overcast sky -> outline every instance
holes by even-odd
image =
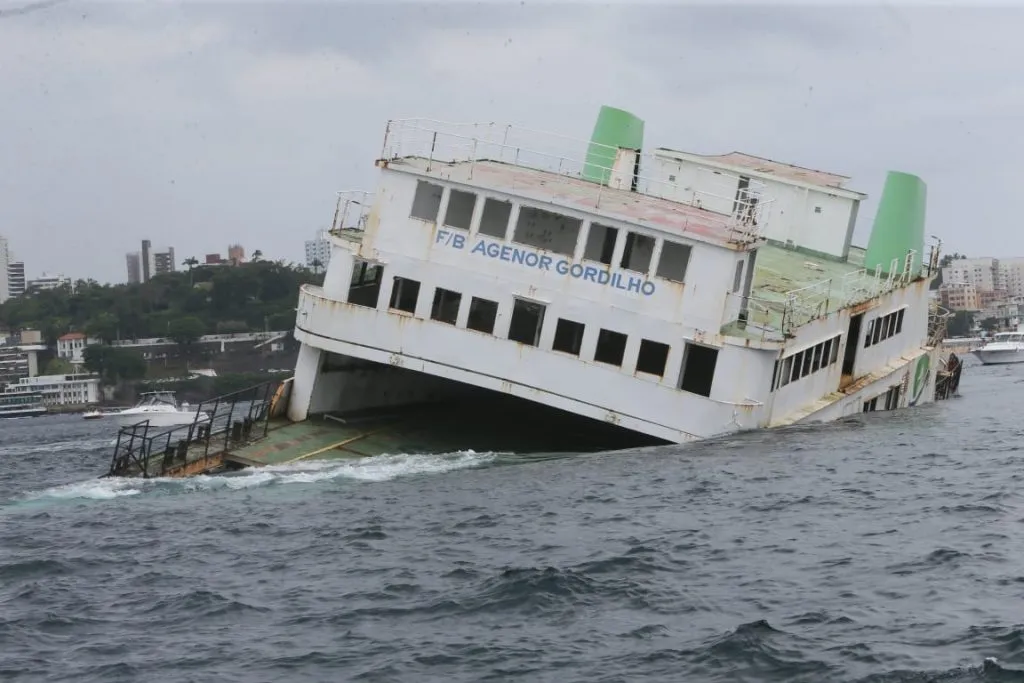
[[[397,3],[299,2],[0,2],[0,228],[32,278],[45,271],[114,282],[126,280],[124,255],[145,238],[175,248],[177,260],[221,251],[236,241],[273,259],[302,260],[303,242],[329,223],[338,189],[371,188],[387,118],[419,116],[452,121],[502,121],[587,139],[602,103],[627,109],[646,120],[645,144],[705,153],[741,151],[852,176],[849,186],[868,194],[854,243],[865,243],[887,169],[922,175],[929,187],[928,232],[942,237],[948,249],[979,255],[1024,255],[1024,224],[1015,209],[1024,139],[1024,83],[1019,74],[1024,58],[1024,9],[897,3],[858,6],[625,4],[498,2]]]

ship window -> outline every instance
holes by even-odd
[[[595,361],[621,367],[624,357],[625,349],[627,341],[627,335],[602,328],[599,332],[594,358]]]
[[[403,311],[414,314],[419,294],[420,286],[420,282],[413,280],[395,276],[389,306],[394,309]]]
[[[490,334],[493,334],[498,308],[497,302],[476,297],[472,297],[470,303],[466,328],[469,329]]]
[[[579,219],[528,206],[521,206],[513,237],[516,242],[565,255],[572,256],[575,250],[582,221]]]
[[[778,387],[786,386],[791,380],[792,365],[793,357],[788,357],[782,360],[782,370],[778,382]]]
[[[865,347],[873,345],[890,338],[901,332],[905,313],[905,307],[899,310],[880,317],[872,321],[865,339]]]
[[[679,388],[684,391],[707,397],[710,396],[717,361],[718,349],[690,343],[687,343],[684,352]]]
[[[461,293],[441,288],[436,288],[432,304],[431,315],[431,319],[450,324],[455,326],[461,301]]]
[[[637,372],[642,372],[659,376],[663,376],[669,352],[669,346],[663,343],[656,342],[646,339],[642,339],[640,344],[636,368]]]
[[[645,273],[649,271],[655,243],[655,239],[649,236],[630,232],[626,236],[625,244],[620,264],[622,268],[638,272]]]
[[[824,344],[817,344],[813,349],[813,359],[811,365],[811,372],[817,371],[821,366],[821,361],[823,348]]]
[[[436,222],[439,211],[443,190],[442,186],[420,180],[417,184],[410,215],[414,218],[432,222]]]
[[[552,346],[553,350],[578,356],[581,349],[583,333],[585,328],[584,324],[574,321],[560,318],[557,322],[555,333]]]
[[[446,211],[444,223],[446,226],[460,229],[469,230],[476,201],[476,195],[472,193],[453,189],[450,191],[449,200]]]
[[[595,223],[591,223],[583,256],[586,259],[609,265],[611,264],[618,231],[616,228]]]
[[[501,239],[505,239],[510,218],[512,205],[510,202],[498,200],[486,197],[478,231],[480,234]]]
[[[736,265],[734,276],[734,280],[732,292],[736,292],[740,290],[742,284],[743,276],[744,261],[740,260]]]
[[[684,282],[692,248],[685,244],[664,240],[656,272],[657,276],[673,281]]]
[[[379,295],[382,282],[383,266],[358,259],[354,263],[353,273],[347,300],[350,304],[374,308],[378,305]]]
[[[545,305],[520,299],[514,299],[508,339],[532,346],[538,346],[545,311]]]

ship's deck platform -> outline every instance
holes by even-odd
[[[792,249],[774,244],[768,244],[759,248],[749,300],[749,317],[746,324],[734,321],[724,326],[720,332],[724,335],[750,339],[783,338],[785,332],[817,318],[828,315],[848,306],[868,300],[884,292],[889,285],[886,279],[876,279],[873,274],[865,271],[865,249],[851,245],[846,261],[799,249]]]

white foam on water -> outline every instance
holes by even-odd
[[[375,456],[348,460],[313,460],[290,464],[248,469],[236,474],[218,475],[202,475],[186,478],[98,478],[51,488],[25,495],[25,500],[56,499],[86,499],[107,500],[162,489],[172,492],[193,493],[221,490],[243,490],[274,485],[313,484],[340,479],[371,483],[388,481],[403,477],[440,474],[487,465],[497,457],[497,453],[478,453],[471,451],[460,451],[446,454],[426,455],[400,454]]]
[[[86,499],[107,500],[127,496],[133,496],[142,493],[140,486],[144,480],[124,478],[98,478],[51,488],[38,492],[30,493],[25,496],[25,500],[56,499]]]

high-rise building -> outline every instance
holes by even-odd
[[[331,247],[330,241],[326,232],[321,231],[317,233],[316,239],[305,241],[305,261],[307,267],[322,271],[326,269],[330,259]]]
[[[6,237],[0,236],[0,272],[6,272],[11,259],[8,241]],[[11,297],[9,283],[7,277],[0,277],[0,304]]]
[[[139,284],[142,280],[141,257],[140,252],[130,252],[126,254],[127,276],[127,280],[129,284]]]
[[[227,260],[233,265],[239,265],[245,261],[245,251],[243,246],[238,244],[228,245],[228,251]]]
[[[18,261],[13,261],[8,263],[7,268],[8,293],[10,297],[15,297],[22,296],[26,290],[25,267],[24,262]]]
[[[141,251],[129,253],[127,257],[128,264],[129,282],[133,282],[133,273],[138,272],[140,282],[148,282],[154,275],[176,271],[174,248],[168,247],[161,249],[154,249],[150,240],[146,239],[141,241]],[[133,269],[133,257],[137,258],[139,265],[137,269]]]
[[[148,282],[152,275],[152,265],[151,244],[150,240],[146,239],[141,241],[141,251],[140,255],[141,259],[141,274],[142,282]]]
[[[167,247],[165,250],[152,252],[153,265],[151,271],[153,275],[158,274],[175,272],[176,268],[174,252],[173,247]]]

